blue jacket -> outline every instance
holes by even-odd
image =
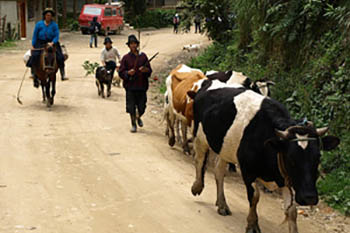
[[[59,30],[58,25],[54,22],[52,21],[47,27],[45,24],[44,20],[42,20],[38,22],[35,27],[32,40],[32,45],[35,47],[37,43],[38,40],[42,40],[43,41],[57,43],[59,40]]]

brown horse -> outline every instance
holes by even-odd
[[[56,49],[55,45],[46,44],[46,46],[42,49],[40,57],[40,63],[38,63],[38,65],[33,66],[33,69],[34,73],[38,78],[40,82],[42,88],[43,102],[46,102],[48,107],[52,106],[54,102],[54,98],[56,91],[56,74],[58,70],[58,67],[56,57]]]

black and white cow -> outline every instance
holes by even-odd
[[[290,233],[298,233],[296,221],[297,216],[296,204],[305,205],[316,205],[318,201],[318,195],[316,187],[316,182],[318,175],[318,166],[320,162],[320,150],[332,150],[341,142],[337,137],[331,136],[321,137],[327,132],[328,128],[316,129],[311,122],[302,125],[297,121],[292,119],[284,106],[271,98],[265,97],[245,88],[232,88],[217,81],[205,80],[198,92],[188,92],[189,97],[194,98],[194,142],[196,166],[196,179],[192,187],[192,195],[200,195],[204,187],[204,174],[209,151],[215,152],[218,156],[215,172],[218,193],[216,204],[220,215],[230,215],[231,212],[225,200],[224,191],[224,175],[228,163],[239,164],[244,182],[246,186],[250,208],[248,218],[247,233],[260,233],[256,209],[259,199],[259,191],[254,183],[258,179],[268,182],[274,182],[283,191],[285,204],[285,214],[288,221]]]
[[[111,95],[112,76],[111,71],[106,69],[104,66],[101,66],[96,69],[95,79],[96,77],[96,85],[98,89],[98,95],[101,96],[103,97],[101,98],[105,98],[104,87],[104,85],[107,85],[107,97],[110,97]]]
[[[261,79],[254,81],[253,81],[242,73],[233,71],[228,71],[224,72],[220,71],[216,71],[212,70],[213,71],[207,71],[205,74],[209,80],[218,80],[225,83],[230,84],[240,84],[245,87],[245,88],[250,89],[264,96],[271,96],[270,87],[274,85],[275,85],[275,83],[271,81],[265,79]]]

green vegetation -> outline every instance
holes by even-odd
[[[15,47],[16,45],[15,41],[11,40],[7,40],[1,43],[0,44],[0,49]]]
[[[91,74],[95,74],[95,70],[99,67],[99,63],[96,62],[92,63],[88,60],[86,60],[83,64],[82,66],[86,72],[85,77],[86,77]]]
[[[258,1],[250,0],[225,0],[221,1],[197,0],[184,0],[192,8],[194,13],[198,12],[210,18],[210,24],[206,25],[207,33],[215,42],[200,56],[192,60],[190,65],[205,70],[213,69],[241,71],[253,79],[265,78],[275,81],[277,85],[272,89],[273,97],[286,105],[294,118],[300,118],[305,117],[314,122],[317,127],[330,126],[330,134],[341,137],[341,144],[338,149],[331,152],[323,152],[321,166],[321,178],[318,183],[320,194],[328,204],[345,214],[350,215],[350,62],[350,2],[345,0],[336,1],[326,0]],[[208,12],[212,3],[219,5]],[[219,18],[225,23],[221,26]]]
[[[175,14],[175,10],[167,9],[156,9],[152,10],[148,10],[142,14],[130,19],[130,24],[136,28],[146,28],[150,27],[157,28],[157,29],[167,27],[171,25],[172,25],[172,21],[173,17]]]

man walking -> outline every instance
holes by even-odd
[[[201,32],[201,20],[202,20],[200,15],[198,13],[195,17],[194,21],[195,23],[195,33],[197,33],[197,30],[200,34]]]
[[[89,28],[91,36],[90,41],[90,48],[94,47],[93,46],[93,41],[96,49],[98,45],[97,39],[98,35],[97,35],[99,32],[101,28],[100,22],[99,24],[97,21],[98,17],[96,15],[94,18],[93,16],[93,20],[94,21],[90,22],[90,28]]]
[[[123,85],[126,91],[126,112],[130,114],[132,128],[131,129],[132,134],[137,132],[137,124],[139,127],[143,127],[143,123],[141,119],[142,115],[144,114],[146,109],[147,95],[147,91],[149,86],[149,82],[148,80],[151,75],[152,71],[147,55],[138,50],[140,44],[135,35],[129,35],[127,44],[130,50],[131,51],[122,58],[121,64],[119,72],[119,76],[123,79]]]

